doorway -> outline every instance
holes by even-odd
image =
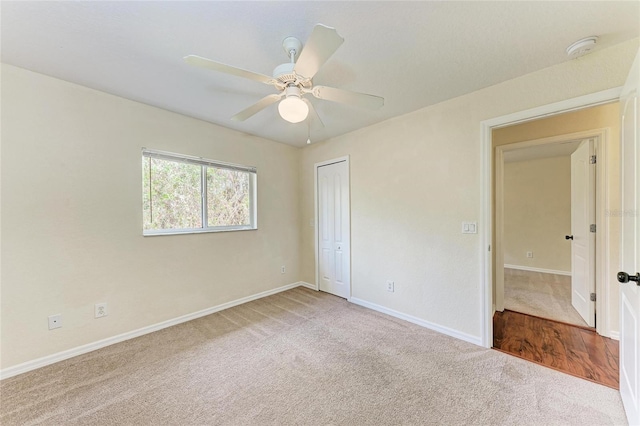
[[[347,299],[351,296],[350,195],[349,157],[344,157],[315,164],[315,183],[316,261],[316,282],[319,290]]]
[[[620,218],[610,213],[618,209],[620,197],[618,163],[620,156],[618,140],[620,132],[619,112],[620,106],[617,100],[610,102],[605,102],[598,105],[586,107],[573,111],[560,113],[525,122],[494,128],[488,135],[492,142],[492,148],[487,148],[491,154],[495,178],[490,184],[494,195],[491,204],[493,220],[490,224],[491,230],[489,236],[487,256],[491,266],[489,279],[492,291],[489,295],[492,300],[489,321],[495,310],[500,311],[504,310],[504,264],[511,264],[504,259],[500,222],[504,220],[502,208],[495,203],[501,199],[498,193],[502,189],[495,186],[495,182],[501,179],[500,173],[504,160],[504,154],[514,147],[518,149],[570,141],[581,141],[594,138],[597,167],[595,190],[596,195],[595,220],[584,220],[590,225],[596,225],[595,258],[595,310],[597,314],[596,328],[599,334],[617,340],[619,336],[619,305],[618,286],[611,271],[616,268],[619,261],[619,247],[618,243]],[[566,230],[556,236],[556,241],[572,235],[574,231]],[[504,135],[501,141],[493,138],[492,133]],[[583,297],[591,299],[590,293]]]
[[[610,231],[616,232],[607,211],[617,193],[607,166],[608,155],[612,150],[612,165],[618,158],[617,146],[609,146],[617,142],[619,105],[614,102],[602,105],[493,130],[495,211],[492,274],[495,278],[492,344],[496,349],[609,386],[617,387],[618,361],[618,342],[603,336],[617,337],[609,326],[617,327],[617,299],[612,304],[609,266],[618,253],[612,249]],[[512,307],[505,295],[515,279],[523,304],[535,305],[536,297],[548,298],[537,306],[548,309],[564,301],[564,308],[533,312]],[[510,197],[521,201],[520,221],[511,221],[511,229],[504,225],[509,222],[507,214],[515,212],[504,201]],[[521,232],[515,245],[508,234],[521,230],[538,220],[543,225],[559,225],[552,229],[529,229],[529,234]],[[557,294],[526,293],[524,286],[535,281]],[[558,220],[558,212],[548,206],[541,210],[540,204],[564,201],[563,220]],[[549,195],[563,187],[561,195],[554,201],[541,198],[534,200],[536,190],[543,195]],[[592,120],[595,111],[608,111],[608,120]],[[510,132],[514,140],[499,140],[496,134]],[[515,176],[522,181],[513,189],[506,183]],[[562,179],[554,170],[553,162],[562,164]],[[573,317],[553,316],[559,313],[572,313]],[[559,293],[563,293],[562,301],[557,297]]]
[[[582,134],[575,134],[496,146],[496,298],[503,302],[495,308],[500,312],[505,309],[585,327],[596,327],[595,237],[596,211],[595,181],[597,164],[594,152],[600,142],[600,136],[586,137]],[[505,142],[504,138],[497,132],[495,138],[497,142]]]
[[[480,273],[483,284],[480,288],[479,297],[483,305],[482,325],[482,345],[488,348],[493,346],[493,317],[498,307],[503,307],[503,300],[498,299],[495,290],[497,284],[494,268],[496,263],[494,235],[495,225],[494,159],[495,151],[492,142],[492,130],[520,124],[524,124],[544,118],[552,118],[602,105],[617,103],[623,88],[618,87],[587,95],[487,120],[481,122],[482,165],[482,215],[480,232],[481,240],[481,255],[484,260]],[[611,271],[618,266],[618,224],[614,223],[616,219],[610,212],[615,212],[619,202],[612,190],[619,187],[619,177],[615,171],[620,160],[617,139],[609,144],[603,142],[604,155],[602,161],[612,165],[606,179],[597,181],[597,192],[605,201],[599,204],[606,209],[595,212],[603,225],[598,242],[600,254],[606,254],[606,259],[596,259],[598,277],[611,292],[604,291],[610,296],[608,304],[602,303],[603,297],[596,300],[597,309],[600,313],[597,328],[600,333],[617,340],[620,336],[618,326],[619,301],[617,292],[610,289],[615,284],[615,291],[619,284],[611,282]],[[611,127],[595,117],[591,124],[598,128]],[[619,132],[619,120],[615,119],[616,132]],[[571,129],[563,133],[571,133]],[[612,236],[610,230],[615,231]]]

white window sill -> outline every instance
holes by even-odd
[[[143,236],[146,237],[164,236],[171,235],[199,234],[204,233],[234,232],[239,231],[250,231],[257,230],[257,227],[230,227],[226,228],[218,228],[196,229],[174,230],[143,231]]]

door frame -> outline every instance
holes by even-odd
[[[638,212],[637,210],[640,199],[637,194],[640,175],[640,142],[638,132],[640,125],[640,112],[638,108],[638,91],[640,91],[640,50],[638,48],[620,97],[621,149],[620,153],[621,159],[620,169],[621,175],[621,202],[620,207],[622,213],[620,247],[620,257],[619,272],[634,274],[640,270],[640,232]],[[638,320],[640,305],[640,288],[631,281],[620,284],[620,358],[619,362],[620,372],[620,394],[629,424],[640,424],[640,396],[637,391],[640,384],[640,374],[638,370],[638,346],[640,346],[638,331]],[[635,172],[633,176],[628,175],[627,166],[631,166]],[[637,191],[634,195],[629,189],[628,184]],[[634,206],[626,196],[633,196]],[[632,123],[633,128],[629,129],[627,125]],[[632,253],[625,252],[628,248]],[[626,132],[631,131],[631,135]]]
[[[319,214],[318,209],[319,205],[318,198],[318,169],[323,166],[341,162],[346,162],[348,173],[349,200],[348,205],[349,210],[348,215],[348,219],[346,224],[349,243],[348,272],[349,276],[349,294],[347,298],[348,302],[352,296],[352,255],[351,232],[351,186],[350,163],[350,155],[345,156],[319,162],[314,164],[314,239],[315,273],[315,290],[319,292]]]
[[[495,311],[504,311],[504,160],[505,152],[528,147],[548,145],[587,139],[595,139],[596,170],[595,201],[596,216],[595,221],[596,225],[595,262],[595,274],[596,310],[599,314],[596,324],[596,331],[603,336],[610,337],[608,300],[610,287],[608,278],[610,271],[610,265],[605,254],[608,252],[609,228],[606,224],[606,209],[608,198],[607,162],[609,146],[609,129],[603,128],[508,144],[497,146],[495,154],[495,287]]]
[[[492,204],[493,191],[492,184],[493,157],[492,146],[492,130],[498,128],[521,123],[612,102],[617,101],[622,91],[622,86],[558,102],[514,113],[482,121],[480,128],[481,152],[481,197],[482,205],[481,210],[480,231],[481,243],[479,247],[481,260],[479,295],[481,302],[481,336],[482,346],[490,348],[493,342],[493,325],[492,321],[494,312],[493,299],[493,276],[492,253],[491,249],[493,231],[492,222],[493,209]]]

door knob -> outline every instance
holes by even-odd
[[[566,235],[565,238],[567,240],[573,240],[573,235]]]
[[[621,283],[626,283],[630,281],[632,281],[636,282],[639,287],[640,285],[640,273],[636,273],[636,275],[630,275],[625,272],[618,272],[617,276],[617,280]]]

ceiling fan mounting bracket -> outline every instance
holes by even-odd
[[[294,53],[294,58],[297,57],[302,50],[302,44],[298,38],[290,36],[284,39],[282,44],[285,51],[288,57],[290,57],[292,50]]]

